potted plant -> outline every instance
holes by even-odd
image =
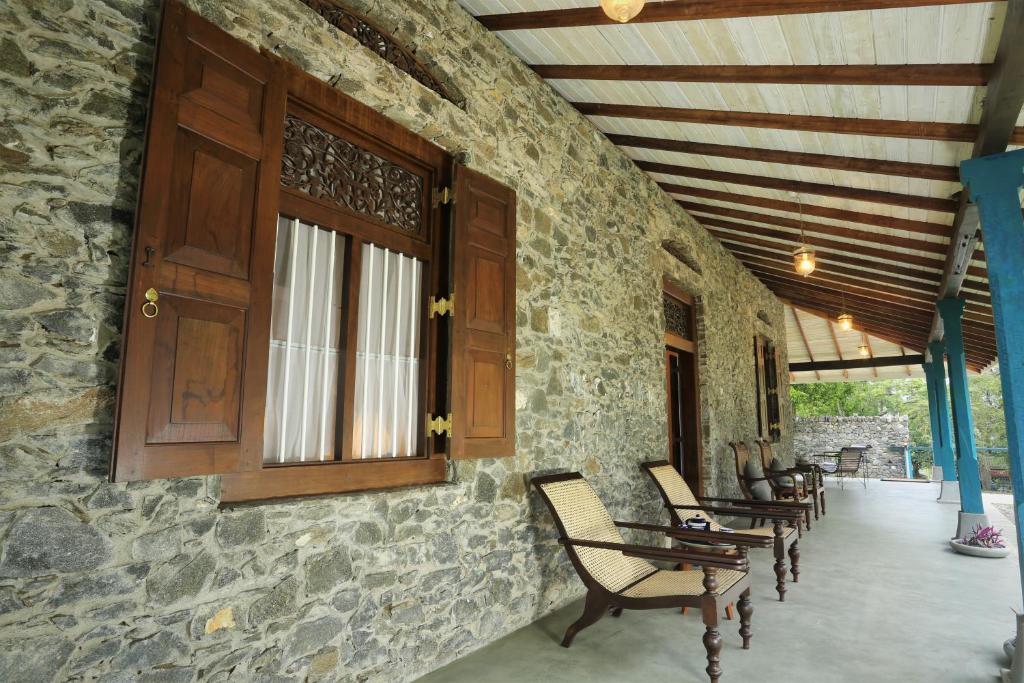
[[[958,552],[972,556],[998,558],[1005,557],[1009,552],[1006,542],[1002,535],[1002,531],[992,526],[976,525],[967,537],[959,539],[951,539],[950,543],[952,548]]]

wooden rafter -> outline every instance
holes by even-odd
[[[789,366],[792,371],[799,372],[829,370],[843,370],[872,368],[877,379],[878,375],[877,368],[903,365],[908,360],[905,355],[885,357],[876,357],[872,355],[870,358],[842,360],[838,361],[821,361],[810,363],[791,363]],[[923,360],[923,356],[917,356],[911,360],[919,359]]]
[[[688,186],[672,185],[671,193],[716,201],[749,205],[797,214],[802,210],[803,214],[861,224],[945,236],[950,236],[952,229],[950,225],[921,221],[895,218],[876,214],[838,209],[809,203],[801,205],[795,202]]]
[[[700,220],[704,220],[698,216],[710,214],[747,221],[765,223],[781,227],[791,228],[798,231],[802,228],[807,232],[820,234],[832,237],[870,242],[883,242],[890,246],[928,253],[945,254],[946,246],[941,243],[897,236],[876,231],[860,230],[837,225],[803,221],[798,219],[711,205],[706,205],[680,201],[680,205]]]
[[[790,312],[794,319],[808,357],[812,363],[815,361],[811,348],[799,317],[797,309],[788,306]],[[821,379],[820,371],[814,370],[815,374],[816,380],[820,381]]]
[[[875,359],[874,352],[871,346],[870,341],[869,335],[862,331],[862,343],[867,347],[868,353],[868,358],[873,361]],[[877,380],[878,376],[878,365],[872,364],[873,375]]]
[[[918,163],[780,150],[647,137],[610,133],[606,136],[616,145],[638,148],[685,153],[689,154],[812,167],[846,171],[955,182],[959,182],[959,171],[957,167]]]
[[[822,279],[805,278],[790,271],[770,269],[753,265],[748,267],[763,280],[780,281],[801,289],[818,292],[830,296],[839,297],[840,293],[845,293],[848,301],[853,302],[857,301],[866,306],[889,311],[910,317],[917,317],[927,325],[934,310],[934,303],[927,300],[906,298],[883,293],[860,287],[838,285]],[[964,321],[971,323],[976,329],[983,329],[987,332],[994,331],[991,313],[977,311],[964,313]]]
[[[530,65],[541,77],[555,79],[727,83],[817,84],[840,85],[909,85],[932,86],[981,86],[986,84],[991,68],[990,64],[791,65],[565,65],[538,65]]]
[[[834,345],[834,346],[839,362],[844,360],[839,342],[835,330],[833,322],[831,318],[826,318],[825,322],[830,332]],[[844,378],[849,379],[849,373],[844,368],[843,373]]]
[[[677,122],[764,128],[899,138],[965,142],[975,140],[979,126],[972,124],[854,118],[730,111],[638,105],[572,102],[573,106],[585,115],[633,118]],[[1024,144],[1024,127],[1017,127],[1010,138],[1012,143]]]
[[[863,272],[856,269],[851,269],[825,262],[819,262],[812,277],[816,280],[857,287],[906,297],[927,302],[934,301],[933,289],[926,284]],[[776,258],[757,255],[769,253],[754,249],[747,251],[730,248],[736,257],[745,264],[784,271],[788,271],[792,266],[792,259],[779,255],[772,255]],[[972,294],[969,303],[973,309],[983,310],[990,307],[987,297],[977,294]]]
[[[912,368],[910,364],[906,364],[906,373],[908,377],[912,377]],[[900,344],[900,350],[901,356],[905,357],[907,356],[905,348]]]
[[[874,257],[886,261],[899,261],[904,263],[937,270],[941,268],[941,260],[927,255],[896,252],[890,249],[849,242],[808,234],[803,241],[809,245],[834,252],[847,253]],[[800,237],[789,232],[746,223],[738,223],[710,217],[703,217],[699,222],[717,235],[718,229],[730,230],[743,234],[757,235],[784,241],[796,247]]]
[[[984,0],[775,0],[753,3],[748,0],[673,0],[667,2],[649,3],[631,22],[642,23],[749,17],[913,7],[972,3]],[[491,31],[590,26],[617,24],[597,6],[588,7],[483,15],[476,18]]]
[[[844,186],[793,180],[761,175],[728,172],[647,161],[635,160],[638,167],[649,172],[742,185],[767,188],[796,193],[836,197],[858,201],[891,205],[938,212],[955,213],[957,208],[956,201],[941,198],[912,195]]]
[[[909,290],[891,286],[872,278],[865,278],[862,273],[858,278],[848,278],[848,276],[829,272],[820,266],[815,269],[811,279],[815,282],[826,283],[840,287],[851,287],[867,292],[874,292],[922,302],[929,305],[934,301],[932,293],[925,288],[918,290]],[[735,255],[744,265],[754,268],[787,273],[793,273],[793,262],[775,261],[746,254]],[[985,307],[975,304],[981,310]]]

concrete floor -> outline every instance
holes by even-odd
[[[829,513],[802,541],[801,583],[791,586],[785,604],[773,600],[774,576],[767,550],[753,554],[754,590],[753,641],[751,651],[741,650],[737,621],[724,623],[721,661],[723,681],[806,682],[994,683],[1003,659],[1001,645],[1014,629],[1010,607],[1021,607],[1016,555],[998,561],[965,557],[950,552],[945,540],[955,532],[956,506],[936,504],[937,485],[871,481],[867,490],[849,483],[843,491],[830,484],[826,494]],[[557,645],[565,629],[581,613],[582,603],[575,603],[421,679],[419,683],[586,683],[657,681],[707,681],[700,615],[667,610],[625,612],[620,619],[606,618],[580,634],[569,651]],[[991,521],[1012,536],[1013,527],[989,504]]]

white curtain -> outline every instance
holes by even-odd
[[[279,221],[276,246],[270,350],[263,457],[265,462],[296,462],[334,459],[340,329],[344,302],[342,298],[345,237],[310,224],[281,217]]]
[[[421,424],[418,418],[419,346],[421,327],[420,283],[423,271],[419,260],[370,244],[365,244],[362,251],[355,384],[353,458],[407,457],[416,455]]]

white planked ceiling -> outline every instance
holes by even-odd
[[[823,65],[992,63],[1006,12],[1005,2],[843,12],[501,31],[497,35],[529,65]],[[986,88],[974,86],[842,85],[807,85],[548,79],[548,83],[569,101],[776,114],[970,124],[978,124]],[[597,115],[587,117],[604,133],[796,152],[952,166],[971,156],[972,143],[674,122]],[[692,167],[699,169],[943,199],[952,198],[961,188],[959,183],[622,146],[622,151],[634,160]],[[811,224],[856,230],[872,237],[865,241],[827,234],[827,229],[808,228],[806,233],[848,244],[836,254],[853,254],[867,264],[863,277],[888,273],[889,264],[912,254],[927,260],[912,266],[936,275],[942,272],[945,256],[892,245],[888,237],[905,238],[948,248],[947,237],[808,215]],[[658,182],[689,187],[951,226],[954,214],[808,193],[795,197],[787,191],[651,172]],[[458,0],[474,16],[594,6],[597,0]],[[675,198],[707,206],[737,209],[766,216],[799,219],[799,213],[679,194]],[[799,229],[760,222],[761,226],[781,233],[783,237],[756,235],[776,254],[787,254],[798,240]],[[756,222],[714,215],[738,226],[738,230],[715,229],[727,246]],[[985,279],[974,275],[964,282],[964,290],[985,294]],[[857,247],[885,248],[891,258],[863,254]],[[820,262],[829,263],[829,249],[817,248]],[[979,250],[971,264],[984,267],[984,254]]]

